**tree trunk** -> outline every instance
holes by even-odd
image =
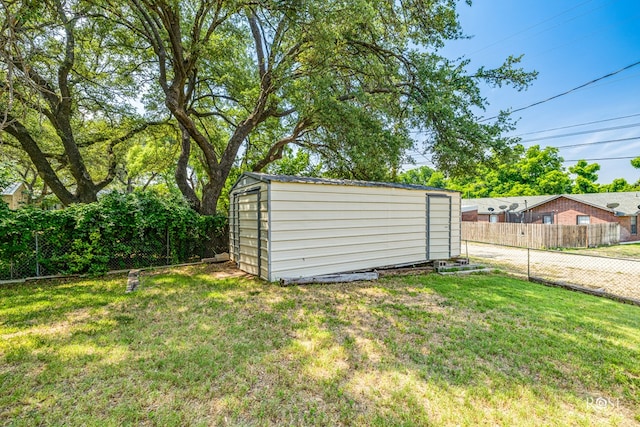
[[[201,206],[200,213],[204,215],[215,215],[217,211],[217,203],[225,184],[226,178],[221,180],[209,181],[203,188],[203,194]]]
[[[49,163],[45,155],[36,142],[31,136],[26,128],[18,121],[14,117],[8,116],[9,125],[4,130],[16,138],[19,142],[33,163],[42,179],[65,206],[82,201],[78,197],[67,190]]]
[[[191,143],[190,136],[186,129],[182,126],[180,126],[181,134],[181,152],[177,164],[175,175],[176,183],[181,192],[191,207],[195,210],[201,213],[201,204],[193,188],[189,185],[187,169],[190,155]]]

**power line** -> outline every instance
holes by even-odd
[[[602,144],[627,141],[638,140],[640,139],[640,137],[629,137],[631,138],[626,138],[609,140],[584,143],[573,144],[554,147],[559,149],[566,148],[571,148],[575,147],[586,146]]]
[[[579,127],[593,124],[602,123],[610,121],[622,120],[623,119],[640,116],[640,113],[612,118],[599,120],[577,124],[568,125],[544,130],[528,132],[515,135],[511,135],[514,137],[518,137],[548,132],[557,130],[561,130],[575,127]]]
[[[629,128],[636,127],[640,126],[640,123],[632,123],[634,124],[623,125],[605,128],[581,131],[563,134],[535,138],[519,141],[523,143],[539,141],[551,139],[563,138],[564,137],[580,135],[609,131]]]
[[[597,78],[573,88],[561,93],[542,100],[514,110],[509,111],[508,114],[510,115],[516,112],[522,111],[558,98],[569,94],[590,85],[607,78],[634,67],[640,65],[640,61],[638,61],[620,69]],[[490,117],[478,121],[482,122],[494,119],[498,117],[498,115]]]
[[[640,113],[634,114],[593,121],[575,124],[567,125],[559,127],[544,129],[545,130],[534,131],[512,135],[506,135],[513,138],[543,133],[549,132],[553,131],[585,126],[601,123],[626,119],[640,116]],[[413,130],[408,133],[417,134],[423,134],[431,131],[423,130]],[[532,139],[521,142],[535,141]],[[554,135],[547,138],[554,138]],[[593,130],[594,133],[598,130]],[[543,137],[545,139],[548,137]]]
[[[584,159],[564,160],[564,163],[573,162],[577,162],[582,160],[587,161],[598,161],[619,160],[628,160],[637,158],[639,156],[630,156],[628,157],[616,157],[600,158]]]

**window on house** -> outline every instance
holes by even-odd
[[[637,235],[637,216],[631,216],[630,218],[631,226],[631,230],[630,230],[632,235]]]
[[[553,216],[551,215],[543,215],[543,224],[553,224]]]
[[[492,214],[491,216],[490,214],[489,221],[491,223],[497,223],[498,221],[498,215]]]
[[[588,215],[578,215],[577,218],[577,224],[580,225],[590,224],[590,216]]]

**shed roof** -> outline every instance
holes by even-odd
[[[4,196],[9,196],[13,195],[19,190],[23,183],[19,182],[14,182],[2,189],[2,191],[1,195]]]
[[[610,193],[568,194],[554,195],[532,196],[502,197],[470,199],[463,199],[462,204],[463,210],[466,206],[469,210],[477,206],[478,214],[484,214],[497,213],[507,210],[511,212],[522,212],[536,207],[562,197],[604,210],[609,212],[613,212],[619,216],[637,215],[640,210],[640,192],[613,192]],[[516,203],[518,205],[512,209],[508,208]],[[619,205],[615,207],[609,207],[616,203]],[[507,209],[501,209],[501,206],[507,206]]]
[[[326,178],[304,177],[284,175],[280,175],[252,172],[246,172],[242,175],[248,176],[262,182],[279,182],[302,183],[333,185],[372,187],[378,187],[395,188],[415,190],[457,192],[457,191],[450,190],[434,187],[420,185],[396,183],[378,182],[355,180],[336,179]]]

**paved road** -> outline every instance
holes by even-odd
[[[475,243],[468,243],[468,257],[475,258],[485,264],[527,275],[527,260],[529,256],[529,267],[531,276],[559,282],[563,282],[595,289],[602,289],[610,293],[640,300],[640,260],[633,260],[574,254],[557,251],[547,251],[531,250],[528,255],[526,249]],[[463,241],[462,253],[466,254],[467,247]]]

